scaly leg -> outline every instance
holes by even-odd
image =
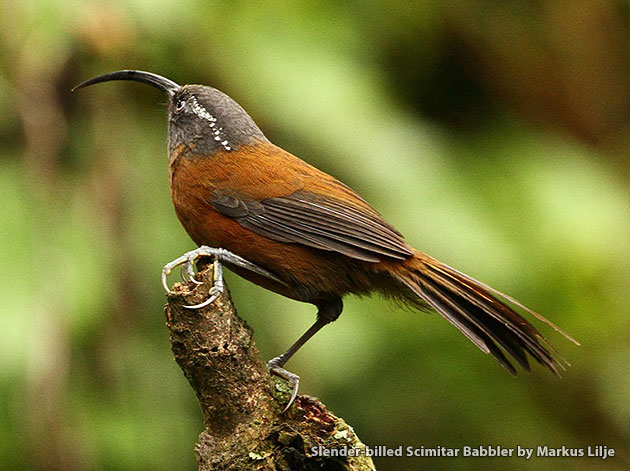
[[[167,278],[177,266],[181,265],[182,271],[182,278],[186,281],[191,281],[197,284],[202,284],[195,279],[194,263],[201,257],[212,257],[214,266],[213,273],[213,285],[209,292],[210,297],[203,302],[195,305],[183,306],[189,309],[199,309],[204,307],[215,301],[223,292],[224,289],[222,267],[222,263],[232,264],[254,272],[278,282],[284,284],[284,282],[268,271],[250,262],[235,254],[224,249],[205,246],[202,246],[192,251],[186,253],[180,257],[165,265],[162,271],[162,284],[167,294],[172,292],[168,286]]]
[[[281,413],[286,412],[296,399],[298,392],[300,379],[298,375],[285,369],[284,366],[289,359],[312,337],[323,327],[327,324],[337,319],[341,313],[343,306],[341,298],[334,298],[318,304],[318,312],[316,321],[288,350],[279,356],[270,360],[267,365],[270,373],[284,379],[292,389],[292,394],[288,403]]]

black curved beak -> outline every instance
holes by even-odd
[[[180,86],[171,80],[156,74],[148,72],[135,70],[121,70],[100,75],[81,83],[72,89],[73,92],[78,89],[98,83],[115,80],[128,80],[142,82],[150,85],[166,93],[171,97],[179,90]]]

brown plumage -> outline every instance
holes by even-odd
[[[285,362],[322,326],[338,317],[342,309],[342,297],[348,294],[368,294],[374,292],[398,299],[422,309],[432,308],[458,329],[482,351],[491,354],[512,374],[517,374],[510,358],[529,371],[529,356],[556,374],[567,364],[550,346],[536,328],[514,309],[520,309],[542,320],[573,341],[570,337],[550,322],[509,297],[449,267],[408,245],[401,234],[349,187],[271,143],[242,108],[226,95],[210,87],[195,85],[180,86],[165,78],[145,72],[121,71],[97,77],[79,86],[117,79],[142,81],[165,91],[169,97],[169,161],[171,193],[177,215],[190,236],[199,246],[209,246],[204,255],[211,253],[224,264],[246,279],[290,298],[315,304],[318,308],[317,322],[286,352],[270,362],[270,370],[294,384],[294,397],[297,392],[298,377],[282,368]],[[240,263],[243,258],[256,268]]]
[[[527,354],[557,374],[564,366],[560,356],[554,355],[537,329],[499,298],[510,299],[475,280],[410,247],[399,233],[357,194],[344,184],[270,143],[259,142],[253,145],[240,147],[237,159],[229,152],[218,152],[210,159],[197,156],[189,150],[181,148],[170,166],[172,195],[178,217],[196,244],[224,248],[276,274],[286,285],[260,279],[260,275],[236,268],[240,275],[273,291],[298,300],[317,304],[319,300],[354,294],[382,293],[422,308],[431,307],[456,327],[484,353],[491,353],[512,375],[517,373],[507,357],[513,357],[526,371],[530,369]]]

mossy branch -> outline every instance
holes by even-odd
[[[252,337],[252,329],[237,315],[228,290],[215,302],[203,309],[191,310],[182,306],[203,302],[213,281],[211,267],[200,274],[205,284],[199,286],[189,283],[175,285],[173,294],[169,295],[165,310],[174,356],[197,396],[203,416],[205,428],[195,449],[200,470],[374,470],[374,465],[369,457],[337,457],[315,456],[311,448],[321,446],[328,449],[345,447],[360,448],[364,447],[350,426],[329,412],[318,399],[301,395],[285,415],[281,412],[290,395],[290,390],[284,382],[270,376]]]

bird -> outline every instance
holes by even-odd
[[[530,372],[530,357],[558,376],[569,364],[522,313],[526,313],[545,323],[577,345],[577,341],[549,320],[507,295],[413,248],[398,231],[349,186],[272,143],[243,108],[225,93],[206,85],[180,85],[160,75],[138,70],[119,70],[94,77],[77,85],[73,90],[108,81],[123,80],[140,82],[157,88],[168,97],[168,144],[170,192],[177,217],[198,248],[188,252],[164,266],[161,279],[165,290],[170,293],[166,278],[176,267],[181,267],[185,278],[196,283],[194,264],[200,259],[211,259],[214,267],[213,284],[205,301],[187,308],[196,309],[209,305],[224,291],[223,266],[257,285],[292,299],[312,304],[317,308],[316,322],[287,350],[267,363],[269,371],[287,382],[293,391],[283,411],[288,410],[297,397],[300,376],[283,368],[288,360],[323,327],[341,316],[344,296],[378,293],[423,311],[436,311],[463,334],[481,351],[492,356],[512,375],[518,374],[513,362]]]

